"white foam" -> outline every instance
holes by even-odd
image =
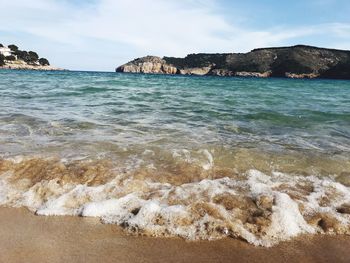
[[[298,208],[298,204],[291,199],[287,194],[283,193],[275,193],[274,196],[275,204],[272,210],[273,210],[271,224],[267,233],[267,237],[264,237],[264,241],[267,245],[272,244],[273,240],[278,241],[285,237],[291,238],[303,233],[313,233],[316,231],[310,226],[309,226],[301,214]]]
[[[214,164],[214,159],[213,157],[207,149],[201,151],[200,152],[204,154],[204,155],[207,159],[207,162],[203,164],[202,163],[202,168],[205,170],[209,170],[213,168]]]
[[[69,184],[61,185],[56,180],[42,181],[25,190],[26,182],[15,185],[9,183],[10,174],[2,175],[0,181],[0,204],[11,206],[24,206],[40,215],[76,215],[96,217],[100,217],[104,222],[121,225],[133,231],[139,231],[152,235],[158,235],[179,236],[190,239],[212,239],[233,236],[244,238],[249,242],[256,245],[270,246],[304,233],[314,233],[322,231],[319,226],[309,225],[305,219],[305,215],[320,213],[327,213],[332,215],[343,225],[349,227],[350,223],[350,215],[337,213],[337,208],[345,203],[350,203],[350,189],[330,178],[326,178],[295,176],[279,173],[274,173],[270,176],[255,170],[251,170],[246,175],[246,179],[241,180],[229,178],[225,178],[213,180],[207,179],[197,182],[177,186],[155,182],[135,180],[131,177],[126,180],[117,178],[104,185],[96,186],[90,186],[78,184]],[[272,214],[264,216],[268,223],[264,231],[257,233],[252,230],[252,223],[246,222],[239,217],[239,208],[228,210],[219,203],[215,202],[215,198],[220,195],[225,195],[247,197],[257,201],[262,195],[273,200],[271,211],[265,209],[263,213]],[[298,192],[298,185],[308,185],[313,189],[311,193]],[[294,199],[288,194],[287,190],[304,194],[303,198]],[[321,204],[322,197],[326,197],[330,200],[328,205]],[[196,204],[204,204],[203,210],[194,208]],[[206,205],[215,210],[214,215],[207,210]],[[305,212],[300,212],[299,205],[303,205]],[[285,191],[282,186],[288,186]],[[208,162],[212,161],[208,155]]]

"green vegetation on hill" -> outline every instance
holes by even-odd
[[[180,68],[202,67],[211,66],[213,70],[216,69],[225,70],[229,72],[257,72],[259,73],[270,72],[273,77],[285,77],[286,73],[301,74],[311,74],[322,75],[326,77],[333,75],[337,72],[343,71],[342,77],[349,78],[350,72],[347,68],[350,60],[350,51],[326,49],[308,46],[298,45],[299,46],[275,48],[256,49],[250,52],[246,53],[218,54],[193,54],[189,55],[184,58],[174,58],[164,57],[166,62]]]
[[[38,54],[36,52],[32,51],[28,51],[20,50],[18,46],[12,44],[7,47],[12,51],[12,55],[10,56],[0,58],[0,66],[3,66],[5,63],[5,61],[9,61],[22,60],[28,64],[32,65],[36,65],[40,64],[42,66],[46,66],[50,65],[49,61],[45,58],[40,58]],[[0,43],[0,47],[3,47],[2,43],[1,45]]]
[[[39,61],[40,65],[45,66],[49,66],[50,65],[49,61],[45,58],[40,58]]]
[[[329,78],[350,79],[350,51],[323,48],[301,45],[296,46],[273,48],[265,48],[255,49],[247,53],[206,54],[190,54],[184,58],[168,57],[159,57],[149,56],[131,61],[117,68],[117,72],[169,74],[204,75],[231,76],[273,77],[302,78]]]
[[[8,48],[15,52],[18,51],[18,47],[17,46],[12,44],[13,45],[9,45]]]
[[[207,67],[213,65],[213,64],[218,65],[225,65],[225,61],[226,57],[229,54],[205,54],[201,53],[203,54],[190,54],[185,57],[186,58],[166,57],[162,58],[168,63],[173,65],[179,68],[192,67]]]
[[[16,58],[23,60],[28,63],[34,63],[38,61],[38,56],[35,52],[29,51],[30,52],[18,50],[13,53],[18,57]]]
[[[5,60],[10,61],[15,61],[16,59],[16,57],[12,55],[11,56],[7,56],[6,55]]]
[[[34,63],[38,62],[39,58],[38,54],[36,52],[30,51],[29,52],[25,51],[18,50],[13,53],[17,56],[17,58],[22,60],[28,63]]]

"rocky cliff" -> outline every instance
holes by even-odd
[[[121,66],[116,69],[117,72],[165,74],[200,75],[232,76],[251,77],[275,77],[298,78],[321,78],[350,79],[350,51],[320,48],[310,46],[298,45],[297,46],[276,48],[265,48],[252,50],[251,52],[245,53],[207,54],[193,54],[189,55],[184,58],[166,57],[160,58],[161,57],[149,56],[136,59]]]

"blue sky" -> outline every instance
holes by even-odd
[[[183,56],[189,53],[208,52],[245,52],[258,47],[304,44],[344,49],[350,49],[350,0],[295,0],[291,1],[259,0],[230,1],[226,0],[86,0],[0,0],[3,11],[0,26],[0,42],[7,45],[14,43],[24,49],[37,51],[40,55],[48,58],[53,65],[69,69],[113,71],[115,67],[137,57],[148,55],[171,56]]]

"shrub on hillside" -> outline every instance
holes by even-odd
[[[9,45],[8,48],[15,52],[18,51],[18,47],[15,45]]]
[[[13,54],[17,55],[17,58],[23,60],[28,63],[33,63],[37,62],[39,57],[38,54],[32,51],[26,52],[28,51],[24,51],[18,50]]]
[[[16,57],[12,55],[8,56],[7,57],[6,55],[5,60],[10,61],[15,61],[16,59]]]
[[[25,60],[26,57],[28,57],[28,52],[19,50],[18,50],[13,53],[18,56],[17,57],[17,58],[23,60]]]
[[[45,65],[50,65],[48,60],[45,58],[40,58],[40,60],[39,61],[39,56],[36,52],[32,51],[28,51],[28,52],[23,50],[19,50],[17,46],[15,45],[10,45],[8,46],[11,50],[13,55],[12,55],[2,59],[5,60],[17,60],[15,59],[22,60],[28,64],[37,65],[39,62],[41,66],[42,65],[47,66]]]
[[[0,47],[4,47],[3,44],[0,43]]]
[[[49,61],[45,58],[40,58],[39,61],[40,65],[45,66],[49,66],[50,65]]]
[[[28,55],[29,54],[25,51],[18,50],[15,52],[14,53],[17,57],[18,59],[25,60],[25,59]]]
[[[32,61],[33,62],[37,61],[39,58],[38,54],[36,52],[30,51],[29,50],[28,54],[30,58]]]

